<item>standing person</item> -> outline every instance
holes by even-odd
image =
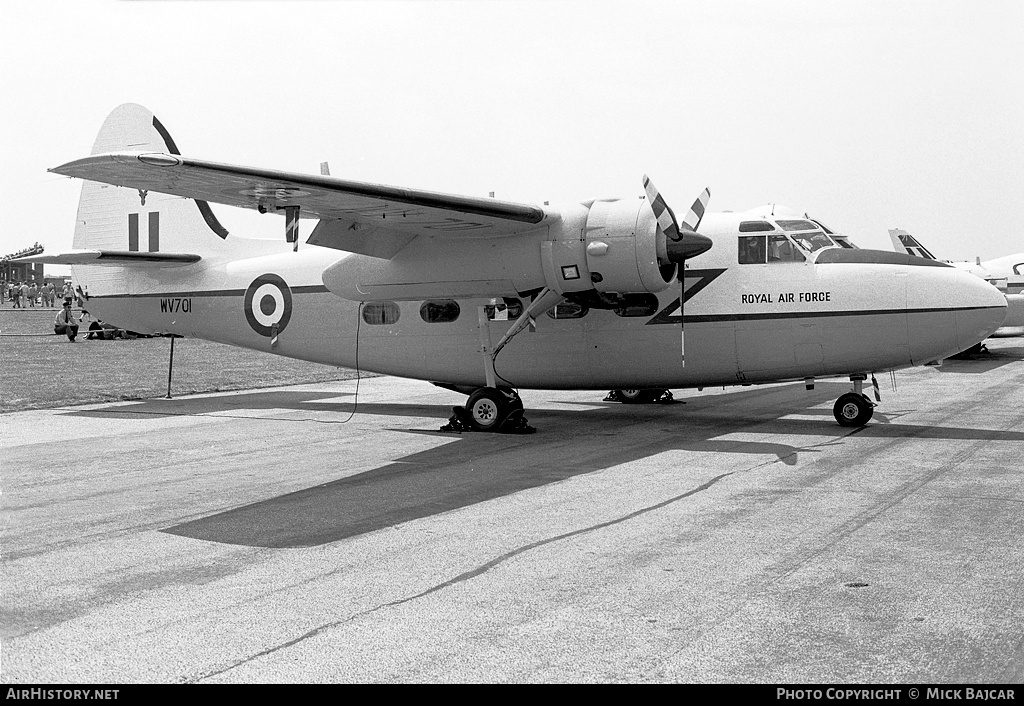
[[[21,296],[22,308],[26,308],[28,305],[28,301],[30,289],[28,284],[26,282],[22,282],[20,292]]]
[[[47,282],[43,290],[43,295],[44,305],[48,308],[52,308],[54,304],[54,295],[55,297],[54,287],[52,282]]]
[[[79,329],[79,325],[71,311],[72,299],[65,299],[61,311],[57,313],[54,325],[54,332],[58,335],[63,334],[67,335],[69,342],[74,342]]]
[[[38,295],[38,289],[36,283],[33,281],[29,287],[29,307],[35,307]]]
[[[13,308],[21,308],[20,299],[20,284],[16,280],[11,288],[11,296],[13,304]]]

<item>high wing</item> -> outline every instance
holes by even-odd
[[[55,173],[145,191],[150,191],[266,212],[299,207],[300,215],[321,219],[307,242],[320,246],[390,259],[417,236],[448,238],[467,237],[502,237],[535,230],[546,220],[558,216],[538,206],[479,197],[470,197],[346,180],[328,176],[297,173],[219,163],[160,152],[108,152],[69,162],[49,170]]]

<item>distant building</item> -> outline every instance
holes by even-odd
[[[20,281],[29,282],[35,281],[39,284],[44,283],[44,267],[42,263],[31,263],[11,262],[16,258],[39,254],[45,249],[37,243],[32,246],[23,250],[0,257],[0,282],[7,283]]]

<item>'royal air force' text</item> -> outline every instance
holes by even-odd
[[[831,302],[831,291],[824,292],[781,292],[776,294],[770,293],[761,293],[741,294],[741,304],[762,304],[785,303],[817,303]]]

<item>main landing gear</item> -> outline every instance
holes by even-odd
[[[836,420],[841,426],[854,427],[860,427],[866,425],[873,415],[875,404],[862,391],[866,375],[855,375],[850,377],[855,389],[839,397],[833,406],[833,413]],[[872,375],[872,380],[875,387],[877,396],[877,383]]]
[[[627,404],[640,404],[663,403],[672,402],[674,398],[668,389],[652,388],[650,389],[614,389],[610,391],[603,401],[615,401]]]
[[[533,433],[537,430],[528,424],[525,418],[523,404],[517,392],[507,388],[483,387],[477,389],[470,394],[465,407],[453,407],[453,414],[446,426],[441,427],[440,431],[473,431],[511,433]]]

